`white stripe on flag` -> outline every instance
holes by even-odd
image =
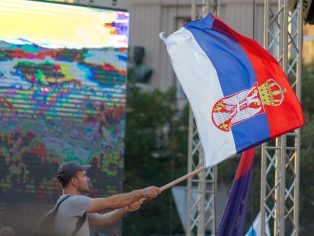
[[[172,34],[166,39],[161,36],[162,40],[166,43],[168,52],[170,56],[174,70],[191,105],[197,124],[198,131],[201,139],[205,154],[206,166],[212,166],[220,162],[236,152],[233,135],[232,132],[224,132],[215,127],[212,121],[212,108],[218,100],[224,97],[221,88],[215,68],[205,53],[200,47],[193,36],[192,33],[183,27]]]
[[[252,226],[248,229],[248,232],[244,235],[247,236],[261,236],[261,214],[259,213],[255,219]],[[271,236],[268,222],[266,222],[266,217],[265,219],[265,235],[267,236]]]

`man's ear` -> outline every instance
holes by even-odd
[[[72,177],[70,181],[73,186],[77,186],[77,182],[78,183],[76,178],[73,177],[73,179]]]

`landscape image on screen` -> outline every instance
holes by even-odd
[[[16,209],[29,213],[31,211],[43,213],[53,205],[60,196],[61,189],[56,179],[56,172],[60,164],[66,161],[76,161],[82,164],[91,164],[92,168],[87,172],[90,179],[90,196],[95,197],[105,196],[122,191],[125,122],[126,78],[128,51],[128,30],[129,16],[127,12],[61,4],[16,0],[0,0],[0,7],[0,45],[0,211],[0,222],[7,222],[15,217]],[[112,227],[112,232],[120,229]]]

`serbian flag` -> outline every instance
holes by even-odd
[[[227,204],[221,221],[219,227],[217,235],[220,236],[243,236],[247,207],[250,185],[253,174],[254,152],[254,147],[242,153],[242,157],[240,160],[239,166],[234,180],[232,186]]]
[[[253,146],[297,128],[303,125],[303,114],[300,104],[283,72],[275,59],[255,41],[241,35],[233,30],[218,18],[210,14],[206,18],[189,22],[183,27],[166,38],[160,35],[161,39],[165,42],[174,70],[191,105],[197,125],[198,131],[205,155],[206,166],[212,166],[218,163],[234,154],[239,153]]]

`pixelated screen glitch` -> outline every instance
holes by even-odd
[[[93,165],[89,172],[91,196],[105,196],[121,190],[123,163],[125,124],[126,81],[129,15],[125,11],[34,1],[12,0],[0,0],[0,144],[0,222],[5,222],[10,208],[30,209],[36,205],[41,207],[42,213],[55,202],[60,194],[60,187],[55,177],[59,164],[65,161],[77,161],[83,164],[89,163]]]

